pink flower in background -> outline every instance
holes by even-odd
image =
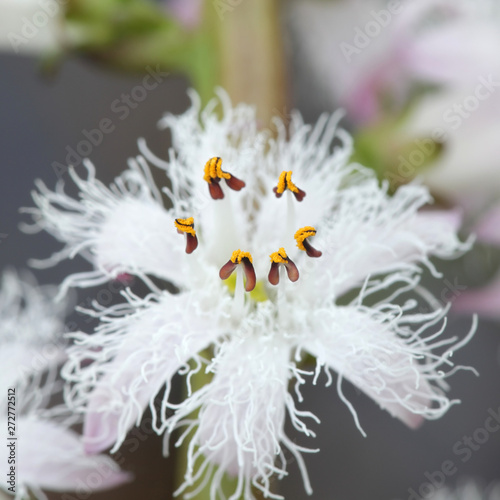
[[[385,2],[377,0],[363,1],[299,1],[291,6],[291,23],[298,39],[299,50],[304,52],[300,60],[307,61],[325,92],[336,106],[340,104],[346,108],[350,120],[358,127],[375,124],[386,118],[395,117],[411,102],[411,110],[392,135],[404,142],[424,137],[444,142],[445,149],[424,179],[435,192],[465,206],[481,209],[481,204],[500,195],[500,144],[498,140],[500,133],[500,60],[497,55],[500,44],[500,5],[492,0],[473,2],[466,0],[430,0]]]
[[[188,28],[195,28],[200,24],[201,20],[203,4],[203,0],[162,0],[168,12],[176,18]]]
[[[0,344],[2,355],[0,414],[0,427],[8,430],[8,408],[15,408],[16,418],[12,437],[16,437],[13,454],[5,443],[1,446],[0,461],[1,465],[0,488],[10,494],[15,491],[8,475],[10,468],[9,458],[16,457],[15,499],[27,498],[30,490],[39,500],[46,500],[44,489],[61,492],[85,489],[89,492],[111,488],[130,480],[130,475],[121,471],[112,459],[103,455],[89,456],[85,454],[81,437],[69,427],[79,420],[61,405],[47,409],[50,398],[61,392],[61,383],[57,381],[57,367],[65,358],[62,334],[64,327],[62,320],[65,308],[63,303],[54,303],[54,287],[38,287],[32,278],[25,274],[21,280],[13,270],[3,273],[0,291]]]
[[[405,105],[415,85],[423,83],[444,85],[454,88],[474,83],[479,75],[500,74],[500,62],[496,56],[500,40],[500,28],[493,17],[493,3],[482,1],[474,3],[463,0],[431,0],[386,2],[379,0],[299,1],[292,4],[290,16],[292,25],[313,69],[323,88],[333,98],[336,105],[340,104],[346,107],[350,118],[360,125],[380,118],[384,111],[384,100],[389,99]]]

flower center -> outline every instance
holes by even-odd
[[[233,251],[228,261],[220,268],[219,277],[224,280],[237,301],[243,303],[245,291],[249,293],[251,298],[256,301],[268,300],[263,280],[258,283],[252,256],[249,252],[239,249]],[[208,183],[209,193],[214,200],[223,200],[224,192],[220,183],[222,178],[230,189],[239,191],[245,186],[245,182],[222,170],[222,159],[218,157],[212,157],[205,163],[203,179]],[[271,265],[267,278],[271,285],[278,285],[280,281],[280,274],[286,273],[289,280],[295,283],[299,278],[299,271],[297,266],[288,256],[283,246],[270,255]],[[288,198],[289,209],[294,211],[292,193],[298,202],[302,201],[307,194],[292,182],[292,171],[282,171],[279,177],[277,186],[273,190],[277,198],[281,197],[286,190],[290,191]],[[191,254],[198,246],[198,241],[194,227],[194,217],[174,219],[178,233],[186,235],[186,253]],[[316,235],[316,229],[310,225],[297,230],[294,236],[298,248],[303,251],[310,257],[320,257],[323,253],[316,249],[309,243],[308,239]],[[293,227],[291,222],[295,217],[288,217],[289,222],[286,226],[286,240],[290,241],[293,233]],[[221,206],[228,216],[233,215],[229,198]],[[225,203],[230,203],[226,207]]]

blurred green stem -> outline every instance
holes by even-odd
[[[275,0],[241,0],[233,9],[225,12],[222,18],[217,15],[221,62],[221,84],[229,93],[234,102],[246,102],[256,106],[258,118],[263,126],[269,126],[272,116],[283,112],[287,104],[287,95],[285,73],[285,57],[283,51],[283,41],[281,32],[279,2]]]

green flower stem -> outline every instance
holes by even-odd
[[[286,109],[288,93],[286,89],[285,68],[285,57],[283,51],[283,42],[281,34],[279,12],[279,2],[275,0],[242,0],[230,10],[215,12],[215,3],[213,16],[219,39],[221,58],[221,84],[229,93],[234,102],[246,102],[257,106],[257,115],[264,127],[270,126],[271,118]]]

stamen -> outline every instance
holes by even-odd
[[[311,246],[307,239],[308,238],[316,234],[315,227],[307,226],[300,229],[295,233],[294,237],[297,243],[297,247],[301,250],[306,252],[309,257],[320,257],[323,253]]]
[[[273,192],[275,193],[277,198],[281,197],[285,191],[287,189],[291,191],[299,202],[303,200],[306,195],[305,191],[304,191],[299,188],[291,181],[292,171],[282,171],[279,177],[278,184],[277,186],[273,188]]]
[[[205,165],[203,178],[209,185],[209,190],[210,194],[213,199],[224,199],[224,194],[220,184],[221,179],[224,179],[228,187],[236,191],[240,190],[245,186],[245,182],[237,178],[231,174],[222,170],[221,165],[223,160],[219,157],[212,157]]]
[[[251,254],[240,250],[237,250],[233,252],[229,261],[221,267],[219,275],[222,280],[228,279],[240,263],[241,265],[242,263],[246,278],[245,289],[247,292],[251,292],[255,288],[256,282],[256,276],[253,264],[253,260]]]
[[[268,277],[269,282],[273,285],[277,285],[279,282],[279,275],[280,265],[284,265],[289,279],[293,282],[297,281],[299,277],[299,273],[297,268],[293,261],[288,257],[284,249],[285,248],[280,248],[278,252],[275,252],[270,255],[271,263],[271,268],[269,272]]]
[[[194,229],[194,219],[195,218],[191,217],[186,219],[175,219],[174,223],[176,227],[179,234],[186,234],[186,253],[190,254],[196,249],[198,245],[198,241],[196,236],[196,232]]]

